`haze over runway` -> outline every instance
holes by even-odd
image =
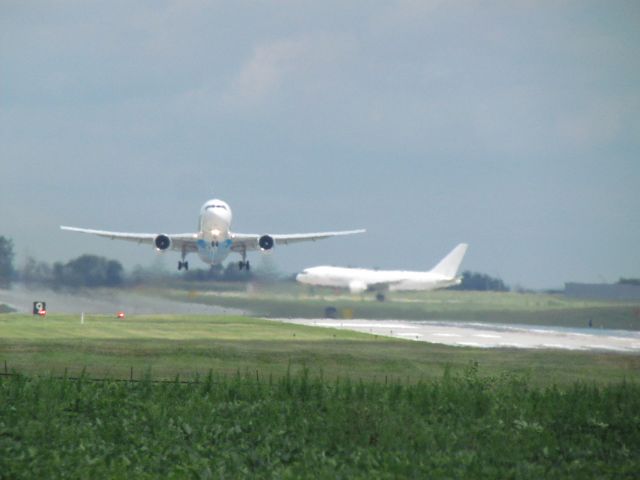
[[[58,225],[75,225],[119,231],[193,232],[198,205],[209,198],[223,198],[234,206],[237,231],[296,232],[367,228],[366,235],[274,251],[270,259],[281,271],[294,273],[314,264],[425,271],[436,258],[461,241],[471,245],[463,268],[500,277],[508,284],[535,288],[558,287],[566,281],[613,281],[640,275],[640,161],[640,3],[632,1],[608,2],[585,1],[492,3],[423,1],[372,2],[117,2],[81,3],[65,0],[57,2],[4,2],[0,7],[0,153],[0,233],[15,240],[18,269],[28,255],[47,261],[66,261],[83,253],[101,254],[131,267],[158,261],[152,248],[64,234]],[[168,269],[174,270],[175,255],[165,260]]]
[[[156,296],[142,294],[134,290],[128,291],[117,289],[91,289],[71,291],[55,290],[40,287],[30,288],[23,286],[13,286],[10,290],[0,289],[0,304],[6,304],[20,313],[32,313],[32,306],[34,301],[44,301],[49,312],[56,314],[92,314],[111,315],[115,316],[117,311],[123,311],[127,315],[154,314],[188,314],[192,315],[203,314],[215,315],[228,314],[243,314],[242,310],[202,304],[182,302]]]

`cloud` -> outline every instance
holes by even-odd
[[[242,66],[233,79],[224,100],[231,105],[248,107],[260,105],[282,92],[286,85],[288,94],[299,92],[308,93],[337,86],[336,78],[340,75],[341,67],[357,52],[357,43],[352,35],[320,33],[269,41],[259,44],[254,48],[250,57]]]
[[[279,89],[286,75],[294,70],[299,62],[309,50],[309,46],[307,40],[277,40],[255,47],[252,56],[243,66],[238,75],[234,78],[230,92],[226,98],[232,103],[249,105],[261,102]]]

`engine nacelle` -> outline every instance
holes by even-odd
[[[272,249],[274,245],[274,240],[271,236],[267,235],[262,235],[259,239],[258,244],[261,250],[263,251],[267,251]]]
[[[154,240],[154,244],[157,250],[159,251],[163,251],[169,249],[171,246],[171,240],[167,235],[161,234],[156,236]]]

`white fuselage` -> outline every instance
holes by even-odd
[[[303,270],[296,278],[299,282],[311,285],[348,288],[352,293],[359,293],[369,290],[385,291],[422,290],[430,290],[452,286],[461,283],[461,278],[456,275],[468,247],[466,243],[460,243],[429,271],[378,270],[324,266],[313,267]]]
[[[449,277],[433,272],[408,271],[396,270],[378,270],[324,266],[319,266],[306,269],[295,277],[299,282],[312,285],[321,286],[347,288],[355,294],[370,289],[383,288],[391,291],[414,290],[431,290],[455,285],[460,283],[459,277]]]
[[[222,263],[227,257],[231,251],[232,240],[230,232],[230,227],[232,219],[232,213],[228,204],[221,200],[215,198],[204,203],[200,210],[198,225],[198,239],[196,242],[199,257],[204,262],[213,265]]]

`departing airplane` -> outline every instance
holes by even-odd
[[[92,234],[113,239],[124,240],[153,245],[157,251],[165,251],[169,249],[181,251],[182,260],[178,262],[178,270],[184,269],[188,270],[189,265],[185,258],[188,253],[196,252],[202,261],[212,266],[221,264],[231,252],[241,254],[242,259],[238,264],[239,269],[250,270],[250,264],[246,257],[247,252],[255,250],[268,251],[276,245],[286,245],[293,243],[318,240],[335,236],[363,233],[364,229],[344,231],[297,234],[249,234],[233,233],[229,230],[233,214],[228,204],[218,199],[213,199],[204,203],[200,210],[198,226],[198,232],[194,233],[175,234],[153,233],[130,233],[95,230],[64,226],[59,227],[63,230]]]
[[[304,270],[296,276],[296,280],[307,285],[348,288],[353,293],[360,293],[369,290],[378,292],[376,296],[380,301],[384,300],[384,291],[424,290],[430,290],[452,286],[460,283],[462,279],[456,275],[468,247],[464,242],[457,246],[433,268],[427,272],[414,271],[378,270],[324,266],[312,267]]]

